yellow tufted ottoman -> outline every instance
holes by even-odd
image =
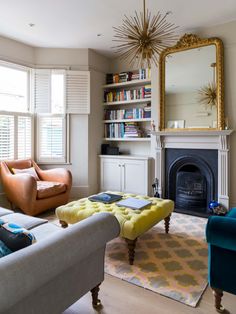
[[[129,254],[129,261],[132,266],[133,263],[137,238],[163,219],[165,220],[165,230],[168,234],[171,214],[174,208],[174,202],[170,200],[159,199],[154,197],[150,197],[113,192],[115,194],[119,194],[123,195],[123,199],[130,197],[149,200],[153,203],[142,210],[134,210],[129,208],[116,206],[116,203],[107,204],[96,202],[92,202],[85,198],[71,202],[56,209],[56,214],[61,223],[62,227],[66,227],[70,224],[76,223],[90,216],[100,212],[109,212],[115,216],[119,222],[121,230],[119,235],[124,238],[128,244]]]

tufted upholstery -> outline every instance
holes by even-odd
[[[131,194],[126,194],[114,192],[112,193],[118,194],[122,194],[124,199],[130,197],[135,197],[140,199],[144,199],[152,201],[152,204],[146,208],[142,210],[133,210],[129,208],[123,207],[118,207],[115,203],[109,204],[105,204],[96,202],[92,202],[85,198],[75,201],[71,202],[66,205],[58,207],[56,210],[56,214],[59,220],[63,221],[69,224],[73,224],[99,212],[107,212],[111,213],[118,219],[121,228],[120,235],[121,236],[128,239],[133,240],[148,230],[156,224],[171,214],[174,208],[174,202],[170,200],[159,199],[157,198],[137,195]]]

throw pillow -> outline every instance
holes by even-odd
[[[31,168],[20,169],[12,168],[12,172],[15,174],[26,173],[26,174],[30,174],[32,176],[38,181],[40,180],[36,171],[34,167],[29,167]]]
[[[34,235],[29,231],[13,223],[5,223],[0,226],[0,241],[1,241],[13,252],[26,247],[36,242],[36,239]]]
[[[10,254],[13,252],[1,241],[0,242],[0,258]]]

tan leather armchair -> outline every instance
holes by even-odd
[[[68,202],[72,183],[72,177],[71,172],[63,168],[58,168],[47,170],[42,170],[31,158],[26,160],[6,161],[1,162],[1,178],[4,190],[5,193],[10,203],[20,208],[26,214],[34,216],[42,212],[52,208],[55,208]],[[34,167],[40,180],[36,180],[31,174],[21,173],[13,174],[12,169],[24,169]]]

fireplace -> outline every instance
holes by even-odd
[[[171,149],[165,149],[165,173],[166,181],[165,179],[166,197],[172,199],[175,203],[175,211],[205,217],[209,215],[208,210],[208,205],[211,200],[218,199],[217,191],[218,191],[218,150],[184,149]]]

